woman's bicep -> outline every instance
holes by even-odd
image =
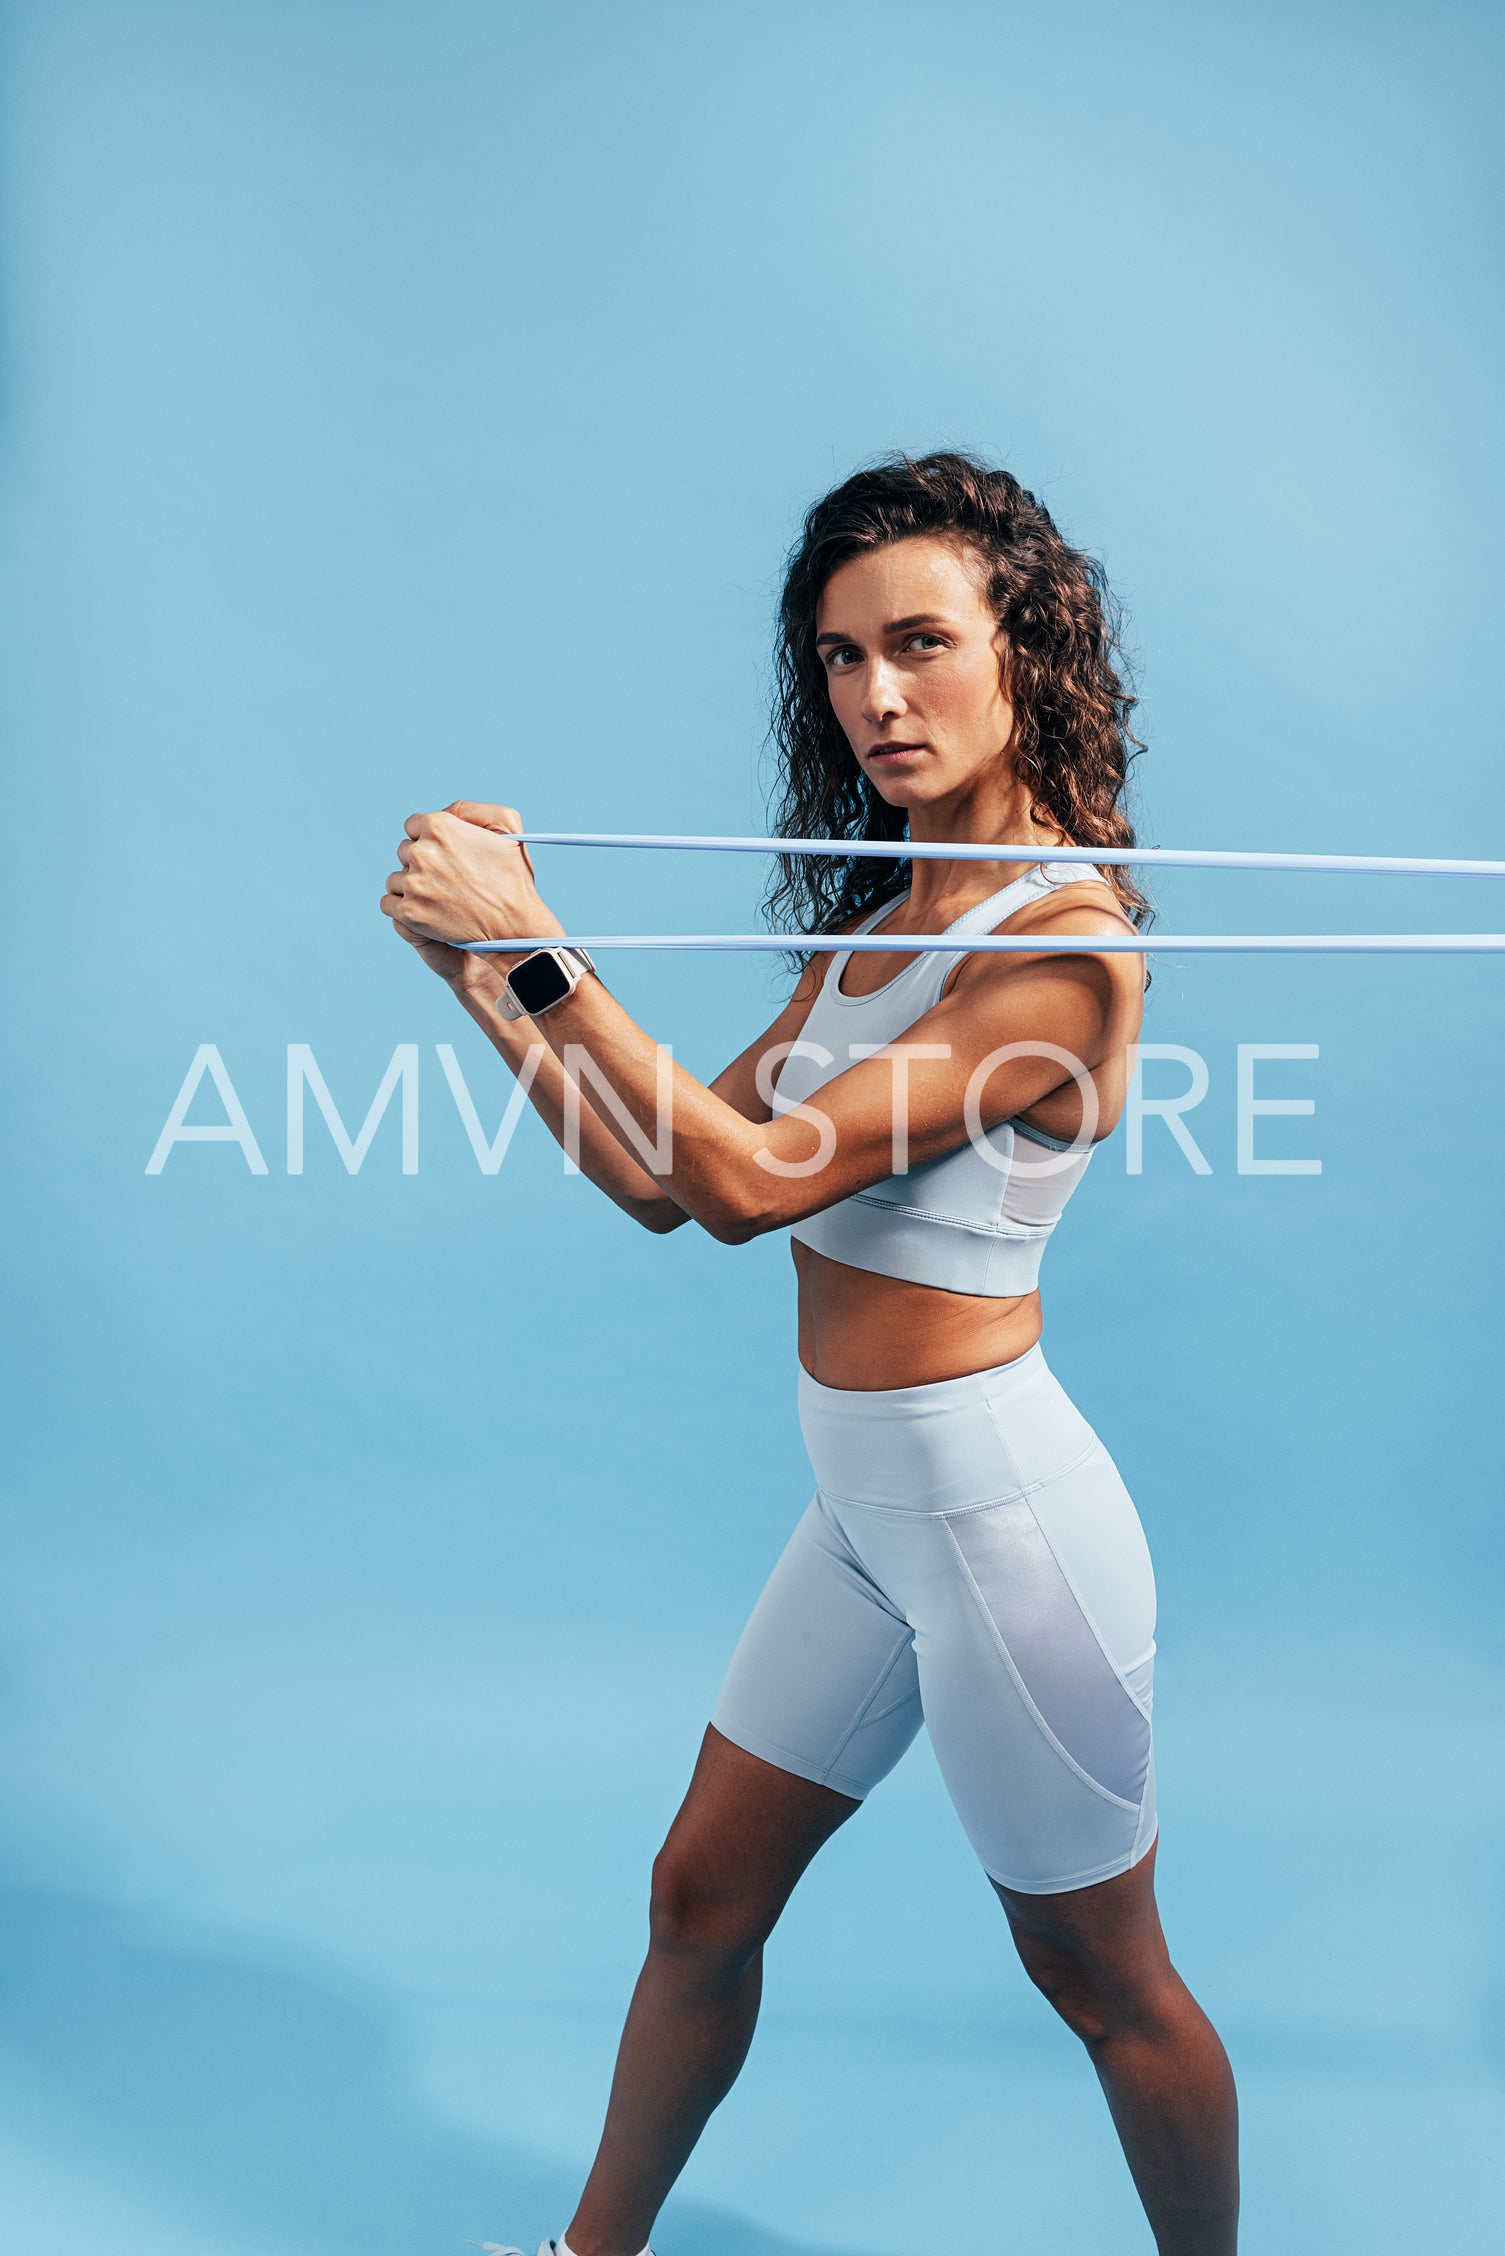
[[[934,1156],[1023,1112],[1072,1080],[1080,1084],[1103,1064],[1111,1038],[1113,976],[1103,959],[1074,954],[1015,960],[1006,969],[989,966],[972,990],[953,991],[928,1017],[930,1038],[940,1046],[949,1042],[951,1055],[916,1091],[913,1140],[916,1158]]]
[[[821,1172],[822,1204],[870,1186],[899,1170],[896,1163],[923,1164],[1028,1107],[1068,1080],[1099,1065],[1110,998],[1099,959],[1074,956],[1026,960],[957,988],[891,1042],[827,1082],[807,1108],[829,1123],[829,1156]],[[811,1120],[780,1123],[773,1134],[803,1155],[819,1132]]]

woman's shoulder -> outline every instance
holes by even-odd
[[[1004,917],[992,931],[1017,936],[1040,936],[1040,956],[1049,956],[1051,939],[1135,934],[1138,928],[1106,877],[1094,867],[1079,875],[1064,876]],[[1060,963],[1075,961],[1085,976],[1091,964],[1108,969],[1125,989],[1139,991],[1143,984],[1143,958],[1135,951],[1116,950],[1099,955],[1092,951],[1076,949],[1060,954]],[[1040,960],[1031,953],[982,951],[965,959],[969,985],[980,981],[988,985]]]
[[[1138,928],[1106,875],[1094,867],[1083,868],[1080,875],[1076,874],[1078,865],[1045,865],[1045,869],[1060,872],[1069,867],[1071,874],[1052,875],[1048,889],[1022,905],[1006,923],[1017,929],[1064,927],[1070,922],[1074,928],[1091,930],[1090,916],[1106,916],[1117,928],[1130,932]]]

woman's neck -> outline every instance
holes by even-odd
[[[1038,853],[992,861],[925,858],[912,862],[908,908],[917,928],[932,929],[926,920],[945,906],[952,915],[1002,889],[1062,842],[1060,831],[1033,818],[1028,791],[1012,777],[1006,787],[969,795],[965,800],[911,809],[910,836],[918,844],[977,844],[998,841],[1040,848]]]

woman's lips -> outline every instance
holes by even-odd
[[[888,760],[902,757],[927,749],[923,744],[887,744],[870,747],[868,757],[872,760]]]

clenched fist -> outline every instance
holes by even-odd
[[[414,944],[562,935],[563,927],[540,900],[527,847],[516,841],[523,822],[515,809],[458,800],[442,811],[410,816],[398,852],[399,868],[389,875],[380,908]]]

